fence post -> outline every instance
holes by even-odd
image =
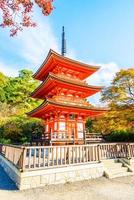
[[[83,131],[84,137],[84,143],[86,146],[86,130]]]
[[[101,161],[101,157],[100,150],[100,145],[97,145],[97,149],[98,159],[99,163]]]
[[[130,146],[131,145],[127,144],[127,153],[126,157],[129,158],[131,158]]]
[[[20,167],[22,170],[23,172],[25,170],[25,166],[26,156],[26,149],[27,148],[23,147],[22,154],[22,161],[20,165]]]

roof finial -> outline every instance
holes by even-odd
[[[66,52],[66,41],[65,36],[64,25],[62,28],[62,41],[61,54],[63,56],[65,56]]]

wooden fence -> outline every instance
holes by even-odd
[[[101,144],[79,145],[57,146],[34,146],[26,147],[22,146],[6,145],[1,145],[0,148],[0,153],[11,162],[18,168],[21,170],[28,170],[45,169],[49,168],[66,166],[71,165],[76,165],[85,163],[98,162],[105,159],[119,158],[121,157],[126,158],[130,157],[128,158],[134,157],[134,143],[101,143]]]

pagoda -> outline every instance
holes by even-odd
[[[98,116],[103,114],[106,110],[105,108],[95,107],[90,104],[86,99],[88,97],[96,93],[101,91],[102,87],[98,86],[93,86],[86,83],[85,79],[97,71],[100,68],[97,66],[93,66],[76,61],[69,58],[65,57],[66,50],[65,45],[65,36],[64,29],[63,27],[62,40],[62,55],[61,55],[54,51],[50,50],[45,60],[41,66],[34,75],[35,79],[42,81],[41,85],[30,95],[34,98],[45,100],[40,106],[28,113],[29,116],[37,118],[40,118],[44,120],[45,131],[42,139],[45,141],[45,144],[51,144],[55,145],[60,144],[84,144],[86,140],[85,127],[86,119],[89,118]]]

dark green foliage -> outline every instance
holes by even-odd
[[[40,120],[34,119],[29,119],[26,117],[13,117],[3,123],[0,127],[0,141],[4,140],[3,141],[5,142],[8,141],[13,144],[18,144],[30,143],[32,139],[32,137],[39,137],[43,134],[44,130],[44,128],[43,124]]]
[[[39,82],[33,79],[32,76],[33,75],[32,71],[26,70],[21,70],[18,76],[16,77],[8,77],[1,73],[0,74],[0,143],[20,143],[22,144],[31,142],[32,135],[33,136],[39,137],[43,132],[43,125],[41,121],[36,119],[28,118],[25,113],[28,112],[38,106],[41,102],[41,101],[34,99],[30,97],[31,93],[38,87],[39,83]]]
[[[4,75],[4,74],[0,72],[0,102],[6,102],[6,95],[5,88],[8,83],[9,79],[9,78]]]
[[[87,132],[92,132],[93,130],[93,124],[92,120],[88,118],[85,125],[87,130],[89,131]]]
[[[7,103],[13,106],[16,106],[24,112],[30,109],[34,106],[39,105],[38,101],[30,97],[31,94],[38,85],[38,82],[33,79],[32,76],[33,73],[31,71],[27,70],[21,70],[18,77],[12,78],[9,79],[9,82],[5,88],[4,88],[6,92],[6,99]]]
[[[115,131],[113,132],[109,135],[105,136],[105,140],[109,142],[134,142],[134,130],[129,130],[131,131]]]

